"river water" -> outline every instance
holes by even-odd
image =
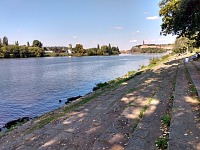
[[[100,56],[78,57],[59,57],[16,59],[0,59],[0,127],[4,126],[6,122],[26,116],[31,117],[38,116],[62,106],[67,98],[80,95],[84,95],[89,92],[91,92],[93,87],[100,82],[104,82],[123,76],[129,71],[138,70],[143,65],[148,65],[149,61],[149,58],[161,56],[161,54],[147,54],[143,55],[139,54],[135,55],[127,54],[128,55],[110,56]],[[61,104],[58,100],[62,100]]]

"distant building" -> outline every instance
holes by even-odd
[[[72,54],[72,52],[69,48],[68,50],[68,54]]]

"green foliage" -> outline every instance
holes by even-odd
[[[38,40],[34,40],[33,43],[34,44],[31,46],[36,47],[42,48],[43,44]]]
[[[185,36],[183,37],[187,37],[191,40],[195,40],[196,47],[200,45],[200,40],[199,42],[200,36],[200,25],[199,27],[200,21],[200,1],[198,0],[162,0],[159,4],[160,9],[159,14],[162,17],[161,34],[165,35],[169,34],[178,35],[178,37]]]
[[[171,116],[168,114],[167,114],[163,116],[162,119],[163,123],[169,127],[170,125],[171,120]]]
[[[0,37],[0,49],[2,46],[2,41]]]
[[[79,44],[76,44],[75,48],[74,49],[75,53],[79,56],[82,56],[85,52],[84,48],[83,50],[83,45]]]
[[[99,47],[99,43],[97,47],[98,48],[91,48],[84,50],[86,51],[86,55],[90,56],[101,55],[116,55],[120,54],[119,48],[117,47],[113,47],[115,46],[111,47],[110,43],[109,46],[105,45],[102,46],[100,50]]]
[[[141,110],[139,116],[140,120],[144,115],[144,114],[148,107],[146,106],[144,106]]]
[[[97,50],[99,49],[95,48],[88,48],[90,49],[86,49],[86,53],[88,56],[92,56],[97,55]]]
[[[133,53],[137,52],[138,53],[163,53],[167,51],[166,49],[160,48],[150,48],[152,47],[146,48],[132,47],[131,52]]]
[[[150,59],[150,64],[156,64],[161,60],[158,58],[154,58],[154,57]]]
[[[160,58],[163,60],[164,60],[170,57],[169,53],[168,55],[165,55]]]
[[[186,52],[187,48],[188,50],[189,44],[190,43],[191,43],[189,39],[185,37],[181,37],[177,38],[173,47],[173,52],[176,53],[182,53]]]
[[[158,138],[155,143],[158,148],[162,150],[167,149],[169,139],[167,138]]]
[[[32,47],[22,46],[14,45],[10,45],[8,46],[4,46],[0,48],[0,58],[19,58],[34,57],[40,57],[44,56],[44,50],[38,47]]]
[[[97,90],[108,85],[108,83],[107,82],[101,83],[101,82],[97,84],[95,85],[97,86],[93,87],[93,91]]]
[[[28,43],[27,41],[27,47],[31,46],[30,45],[29,41]]]
[[[5,35],[3,38],[3,46],[8,46],[8,39]]]
[[[15,45],[19,46],[19,42],[17,41],[16,40]]]

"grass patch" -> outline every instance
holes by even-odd
[[[148,106],[144,106],[141,110],[139,116],[140,120],[144,115],[145,111],[147,110]]]
[[[157,57],[152,57],[154,58],[150,58],[150,64],[156,64],[161,61],[160,60],[158,57]]]
[[[97,86],[93,87],[93,91],[97,90],[103,87],[108,86],[108,83],[107,82],[101,83],[101,82],[97,84],[95,85]]]
[[[137,71],[128,71],[128,74],[126,75],[130,76],[132,75]]]
[[[163,123],[169,127],[170,125],[171,120],[171,116],[168,114],[167,114],[163,116],[162,119]]]
[[[158,138],[155,143],[157,147],[158,148],[162,150],[165,150],[167,148],[169,139],[167,138]]]

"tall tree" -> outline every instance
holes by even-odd
[[[0,37],[0,47],[2,47],[2,42]]]
[[[30,43],[28,41],[27,43],[27,47],[30,47]]]
[[[19,42],[17,41],[16,40],[15,45],[19,46]]]
[[[160,9],[159,13],[162,18],[162,22],[161,26],[162,30],[161,29],[161,34],[165,35],[169,34],[176,35],[179,37],[184,36],[182,37],[187,37],[191,40],[195,40],[197,46],[200,46],[200,40],[199,42],[200,36],[200,0],[163,0],[159,3]]]
[[[75,49],[75,53],[77,53],[81,55],[83,55],[84,51],[83,46],[82,44],[76,44]]]
[[[68,49],[72,51],[72,44],[69,44]]]
[[[34,40],[33,43],[33,47],[37,47],[41,48],[43,45],[39,40]]]
[[[3,46],[8,46],[8,39],[5,35],[3,38]]]
[[[186,49],[187,51],[189,46],[190,40],[188,38],[184,37],[179,37],[181,38],[177,38],[173,47],[173,52],[178,53],[182,53],[186,52]]]
[[[100,45],[98,43],[97,48],[98,49],[100,49]]]

